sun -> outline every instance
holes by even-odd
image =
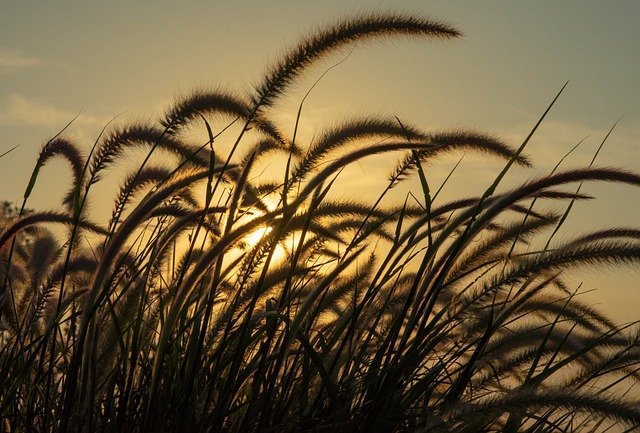
[[[260,240],[267,235],[272,232],[273,228],[266,226],[261,227],[250,233],[244,238],[245,243],[251,248],[257,245]]]
[[[247,247],[250,249],[256,246],[262,239],[273,231],[273,228],[268,226],[264,226],[255,230],[247,235],[243,240]],[[277,262],[284,260],[287,254],[285,248],[279,243],[275,248],[275,250],[273,254],[272,261]]]

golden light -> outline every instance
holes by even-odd
[[[248,247],[252,248],[257,245],[260,240],[266,235],[272,231],[272,228],[265,226],[257,229],[246,236],[244,240],[248,246]]]
[[[273,228],[266,226],[265,227],[261,227],[252,232],[245,237],[244,241],[248,248],[252,248],[256,246],[265,236],[272,232]],[[279,244],[275,248],[272,259],[275,262],[279,262],[286,257],[286,252],[283,246]]]

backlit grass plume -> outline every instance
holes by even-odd
[[[568,202],[591,199],[576,187],[585,182],[614,182],[640,186],[640,175],[618,169],[593,167],[538,175],[518,186],[501,184],[511,167],[532,167],[523,151],[529,138],[516,149],[485,133],[468,130],[425,131],[394,117],[352,117],[305,142],[275,120],[276,102],[309,66],[340,48],[366,39],[397,37],[455,38],[460,32],[444,24],[413,16],[372,14],[331,25],[304,40],[271,69],[248,96],[221,90],[200,90],[177,100],[157,122],[112,126],[86,147],[59,134],[44,145],[20,207],[5,206],[0,237],[0,432],[354,432],[603,431],[611,427],[630,429],[640,426],[640,404],[630,391],[640,378],[640,338],[634,325],[619,325],[582,301],[565,276],[566,270],[640,262],[640,229],[616,227],[557,241],[552,236],[566,218]],[[504,166],[480,196],[447,197],[432,188],[428,169],[444,154],[464,154],[501,160]],[[387,184],[372,203],[339,188],[342,170],[378,155],[393,159]],[[63,157],[71,167],[70,187],[60,193],[61,209],[26,212],[26,204],[41,172],[53,157]],[[103,222],[94,213],[110,184],[113,209]],[[415,185],[412,195],[393,198],[399,184]],[[266,158],[276,158],[280,168],[263,173]]]

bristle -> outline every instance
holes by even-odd
[[[460,32],[445,24],[435,21],[426,20],[416,16],[386,15],[371,14],[357,18],[348,19],[328,28],[323,29],[311,37],[299,43],[297,48],[285,56],[285,58],[275,65],[261,84],[257,86],[253,103],[255,107],[270,106],[283,92],[288,86],[309,64],[346,45],[359,41],[382,37],[405,36],[449,39],[460,36]]]

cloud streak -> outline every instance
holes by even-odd
[[[5,102],[0,102],[0,125],[23,125],[47,127],[58,127],[63,126],[75,118],[74,124],[79,125],[93,125],[105,123],[95,116],[84,114],[78,116],[79,112],[73,112],[58,108],[54,105],[47,103],[28,99],[20,95],[12,95],[7,98]]]
[[[20,51],[0,47],[0,71],[5,72],[20,69],[37,67],[44,63],[41,59],[25,55]]]
[[[538,172],[548,170],[554,167],[567,152],[580,142],[579,147],[561,163],[560,169],[565,169],[582,167],[590,163],[597,149],[606,136],[613,124],[606,124],[590,125],[579,122],[567,120],[546,120],[534,135],[525,152],[533,157],[534,167]],[[640,122],[634,121],[628,122],[623,117],[606,141],[595,162],[595,166],[616,166],[636,169],[636,163],[640,158],[640,151],[636,144],[640,139]],[[519,145],[531,127],[523,124],[519,126],[511,126],[504,135],[512,145]]]

